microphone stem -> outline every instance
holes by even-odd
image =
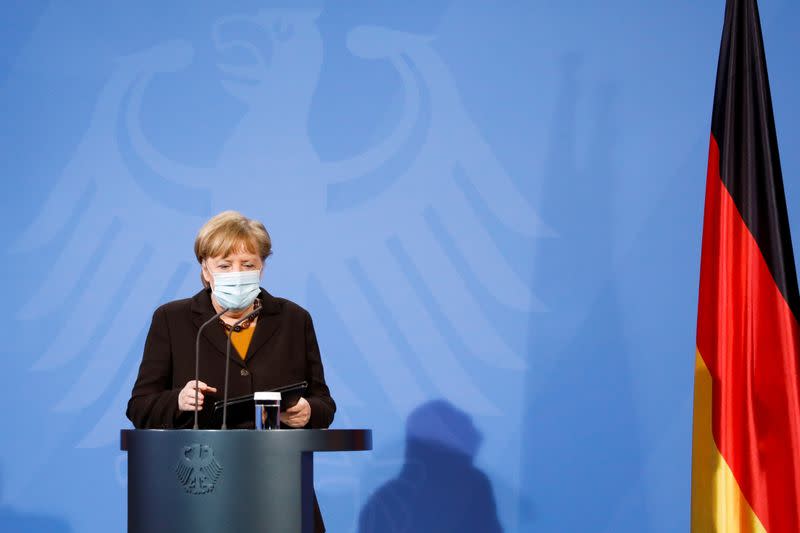
[[[196,338],[196,348],[195,371],[195,391],[194,414],[194,422],[193,429],[199,429],[198,420],[198,415],[199,411],[198,407],[199,389],[198,385],[199,379],[199,367],[200,339],[201,333],[207,326],[220,318],[228,309],[224,309],[215,315],[200,326]]]
[[[223,395],[223,413],[221,429],[226,431],[227,427],[227,413],[228,393],[229,373],[231,353],[232,336],[238,326],[260,313],[261,308],[259,307],[246,315],[238,321],[233,324],[229,333],[226,348],[225,381]]]

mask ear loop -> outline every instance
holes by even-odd
[[[205,257],[201,262],[201,281],[204,287],[209,289],[213,289],[211,282],[213,279],[213,275],[209,269],[207,265]],[[208,273],[209,280],[206,279],[205,273]]]

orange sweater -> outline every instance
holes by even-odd
[[[243,329],[238,332],[225,332],[232,336],[230,341],[243,361],[246,357],[247,353],[255,328],[255,324],[251,324],[247,329]]]

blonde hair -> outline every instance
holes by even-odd
[[[225,257],[233,253],[244,250],[259,255],[263,262],[271,253],[272,246],[271,239],[264,225],[259,221],[248,218],[236,211],[224,211],[213,217],[200,229],[195,240],[194,249],[197,260],[202,264],[204,260],[210,257]]]

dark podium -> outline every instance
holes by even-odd
[[[357,451],[372,449],[372,430],[247,430],[121,430],[121,449],[128,452],[128,533],[186,532],[196,533],[207,532],[249,533],[253,532],[308,533],[313,532],[313,452]]]

